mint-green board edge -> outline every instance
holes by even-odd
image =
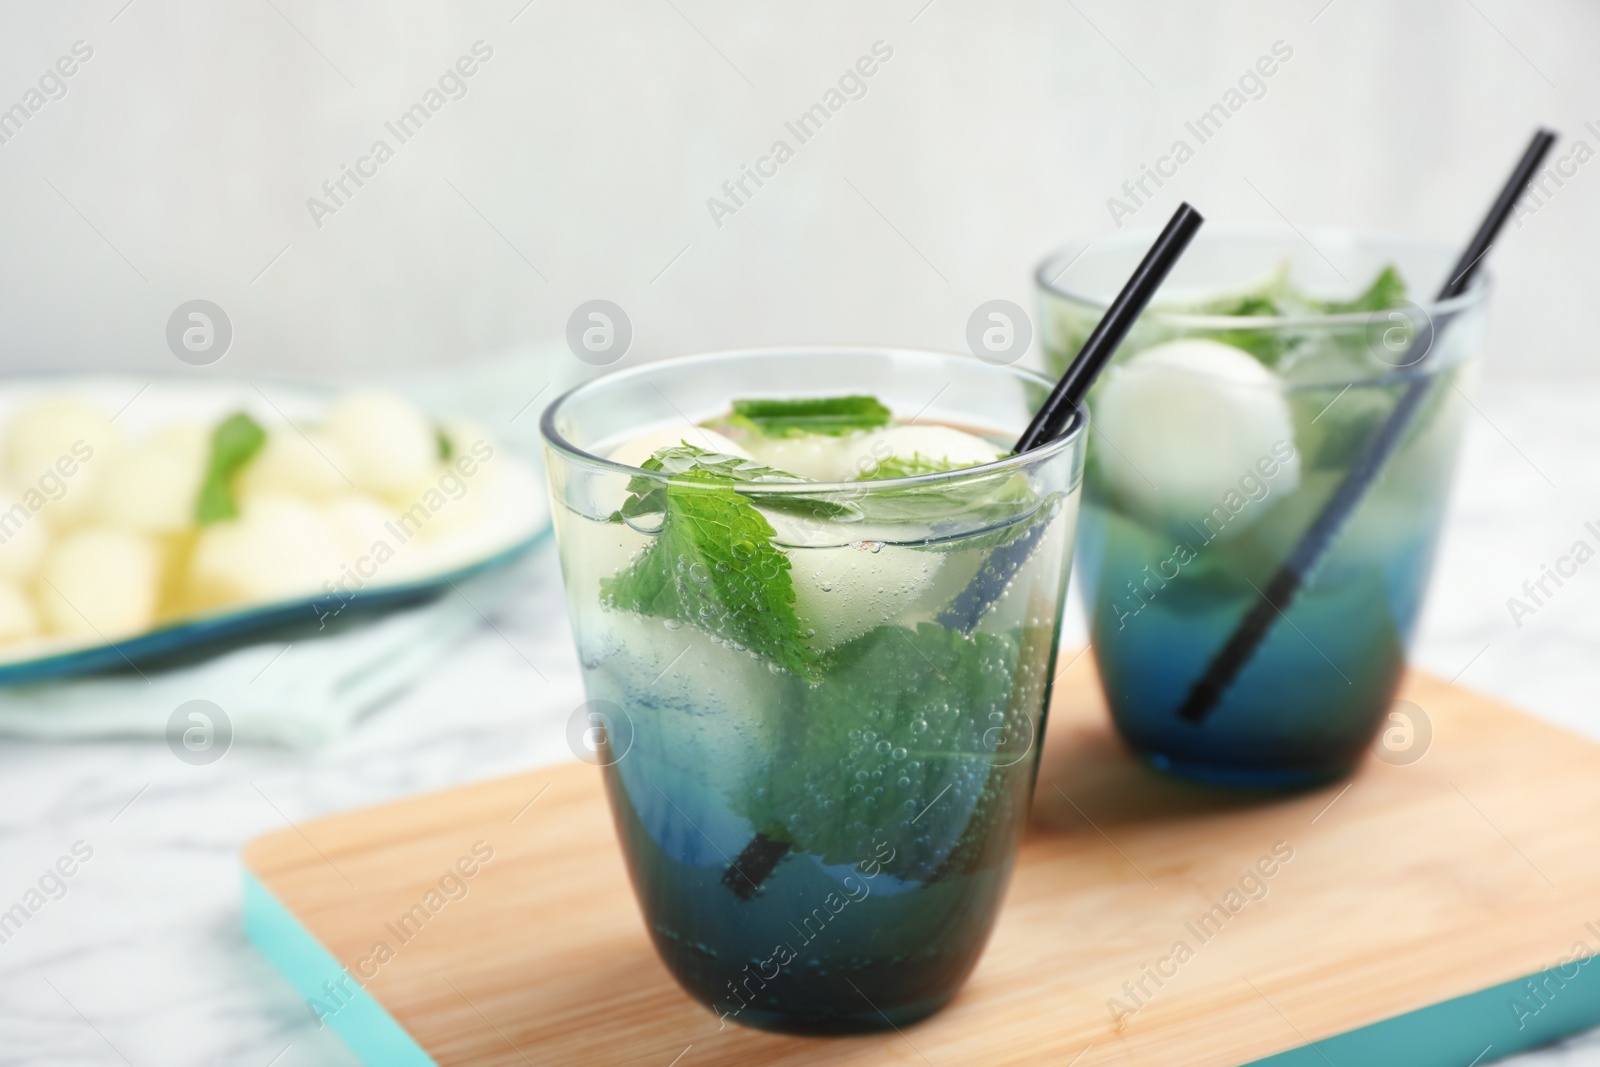
[[[1600,968],[1589,968],[1592,957],[1562,969],[1553,969],[1411,1012],[1244,1065],[1251,1067],[1461,1067],[1480,1065],[1546,1044],[1600,1024]],[[344,969],[247,868],[243,874],[243,921],[247,937],[303,997],[332,1005],[323,983],[342,980]],[[324,1020],[362,1062],[377,1067],[438,1067],[413,1038],[364,990],[356,988],[341,1007]]]
[[[248,869],[243,872],[243,924],[248,939],[287,979],[302,997],[335,1007],[323,983],[345,980],[345,970]],[[364,990],[347,981],[342,988],[343,1004],[322,1019],[363,1063],[379,1067],[438,1067],[412,1037]]]

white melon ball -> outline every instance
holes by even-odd
[[[684,443],[715,453],[731,455],[747,459],[757,458],[743,447],[724,435],[710,429],[684,424],[678,424],[649,431],[627,440],[612,450],[606,458],[614,462],[638,468],[657,451]]]
[[[196,499],[209,457],[209,436],[200,426],[177,426],[166,428],[142,443],[126,448],[110,462],[96,502],[95,515],[106,524],[148,533],[167,534],[181,532],[194,524]]]
[[[816,631],[811,643],[819,652],[841,645],[899,616],[931,587],[945,559],[940,552],[866,542],[842,547],[788,548],[796,611],[802,626]]]
[[[858,433],[847,435],[806,434],[794,437],[769,437],[753,434],[745,442],[756,460],[771,467],[808,479],[825,482],[844,480],[854,477],[847,456],[853,444],[867,435]]]
[[[269,431],[263,446],[240,473],[236,484],[240,493],[288,493],[314,500],[321,500],[353,491],[354,467],[341,445],[326,434],[316,430],[302,431],[286,426]]]
[[[239,517],[203,526],[192,552],[188,580],[191,599],[209,606],[239,602],[260,602],[324,592],[324,582],[338,582],[341,577],[342,548],[331,523],[321,510],[298,498],[282,494],[258,493],[242,498]]]
[[[0,486],[0,578],[24,582],[33,576],[48,544],[50,533],[48,524],[31,510],[23,500],[22,494],[7,486]]]
[[[64,527],[83,520],[89,513],[97,485],[106,478],[106,470],[120,445],[120,433],[102,409],[74,398],[59,398],[32,404],[13,417],[5,432],[4,465],[8,480],[22,489],[37,488],[50,502],[41,510],[55,526]]]
[[[428,562],[418,550],[416,541],[401,536],[393,507],[382,500],[363,494],[347,494],[324,505],[323,511],[339,545],[343,561],[362,586],[407,581],[425,569]]]
[[[387,545],[389,552],[393,552],[398,539],[389,527],[393,519],[392,509],[376,498],[362,494],[345,494],[324,505],[323,512],[338,543],[343,560],[353,568],[364,557],[387,554],[380,546]]]
[[[538,531],[548,515],[547,492],[532,468],[508,454],[467,480],[468,492],[462,499],[449,501],[442,511],[437,512],[411,545],[415,549],[417,566],[433,570],[448,570],[491,556],[526,540]],[[616,529],[617,524],[606,524],[607,528]]]
[[[68,535],[49,548],[41,567],[37,591],[44,624],[52,632],[77,636],[95,635],[109,640],[146,630],[155,619],[162,579],[162,555],[155,543],[138,533],[107,527],[88,527]]]
[[[414,404],[399,395],[380,391],[363,390],[348,393],[332,406],[322,427],[325,434],[338,445],[349,463],[344,472],[358,489],[383,493],[402,489],[424,477],[439,461],[439,442],[434,426]]]
[[[488,514],[490,505],[490,487],[495,480],[501,463],[497,452],[486,463],[471,455],[465,462],[460,457],[433,470],[425,480],[389,497],[398,513],[397,523],[406,535],[429,539],[448,537],[480,525]]]
[[[1225,537],[1238,533],[1267,509],[1257,506],[1234,507],[1247,500],[1246,490],[1264,484],[1268,494],[1290,493],[1298,484],[1300,467],[1291,412],[1281,378],[1242,349],[1209,339],[1183,339],[1154,346],[1109,371],[1093,413],[1102,439],[1095,442],[1094,459],[1106,479],[1143,517],[1171,524],[1200,523],[1219,506],[1233,517],[1222,529]]]
[[[40,627],[37,613],[32,603],[17,585],[9,581],[0,580],[0,644],[26,640],[37,635]]]
[[[892,459],[908,462],[918,458],[955,469],[983,465],[999,459],[1004,453],[1000,448],[978,436],[940,425],[904,425],[878,430],[851,440],[844,453],[841,479],[850,480],[873,476],[882,462]]]

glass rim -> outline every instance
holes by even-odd
[[[1015,365],[990,364],[960,353],[877,345],[809,344],[719,350],[650,361],[582,382],[554,399],[541,414],[539,431],[547,444],[568,459],[608,473],[643,476],[670,483],[675,476],[619,463],[587,451],[568,440],[554,425],[559,408],[589,391],[643,379],[660,370],[740,359],[772,359],[821,354],[865,354],[945,360],[968,360],[1025,384],[1033,384],[1049,392],[1056,383],[1037,372]],[[854,495],[937,486],[1011,473],[1040,461],[1051,459],[1080,442],[1086,431],[1090,415],[1082,403],[1063,432],[1045,444],[1024,453],[1010,453],[990,463],[948,471],[897,478],[859,481],[747,482],[735,483],[741,496],[815,496],[826,493]]]
[[[1154,304],[1143,313],[1163,324],[1195,330],[1270,330],[1288,327],[1366,327],[1379,315],[1402,309],[1280,316],[1243,316],[1207,315],[1165,310]],[[1056,279],[1093,248],[1115,247],[1126,244],[1149,245],[1159,231],[1151,228],[1120,232],[1108,238],[1076,240],[1050,251],[1033,271],[1036,289],[1067,302],[1102,312],[1109,308],[1110,298],[1100,299],[1058,284],[1046,273],[1053,270]],[[1297,232],[1316,250],[1312,237],[1320,236],[1330,242],[1385,243],[1444,254],[1453,264],[1455,251],[1435,240],[1323,226],[1297,228]],[[1478,270],[1466,291],[1448,300],[1409,301],[1403,307],[1417,307],[1432,321],[1458,314],[1485,301],[1493,287],[1492,273],[1486,268]],[[1287,240],[1286,236],[1276,229],[1225,224],[1204,229],[1195,239],[1196,244],[1264,238]],[[1065,259],[1065,266],[1056,268]]]

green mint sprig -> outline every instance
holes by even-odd
[[[728,423],[768,437],[792,437],[814,434],[835,436],[887,426],[893,417],[891,411],[874,397],[853,395],[836,397],[789,399],[747,399],[734,401]]]
[[[798,477],[742,458],[713,453],[685,443],[660,450],[642,465],[643,470],[670,475],[667,480],[636,475],[629,483],[630,496],[613,517],[615,522],[661,515],[660,532],[625,571],[601,581],[601,596],[607,607],[652,617],[682,621],[753,652],[810,681],[817,680],[817,658],[796,613],[790,560],[774,543],[776,532],[766,518],[736,487],[764,482],[804,482]],[[821,500],[785,502],[814,515],[838,506]]]
[[[1407,290],[1404,280],[1393,265],[1386,265],[1364,292],[1349,301],[1325,300],[1308,295],[1290,281],[1288,264],[1284,264],[1267,283],[1249,292],[1234,294],[1175,310],[1210,316],[1241,317],[1296,317],[1380,311],[1399,306],[1404,302]],[[1205,335],[1249,352],[1266,365],[1276,368],[1286,359],[1316,340],[1313,336],[1280,329],[1219,330]],[[1355,350],[1365,350],[1365,334],[1357,330],[1348,340],[1347,346]],[[1346,343],[1346,338],[1334,336],[1334,343]]]
[[[237,412],[220,423],[212,433],[208,463],[196,501],[196,523],[202,525],[236,517],[239,513],[232,486],[233,478],[263,446],[266,440],[266,432],[245,412]]]
[[[734,806],[759,830],[829,864],[851,863],[873,854],[876,841],[888,840],[897,852],[887,868],[899,878],[927,879],[954,847],[990,781],[990,772],[1008,738],[1032,736],[1022,718],[1035,710],[1011,700],[1021,644],[1013,635],[980,632],[967,636],[927,622],[915,626],[883,625],[829,654],[825,684],[806,689],[770,774],[747,795],[733,798]]]

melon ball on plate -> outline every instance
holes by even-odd
[[[46,549],[49,539],[49,525],[31,510],[23,500],[22,494],[8,486],[0,485],[0,578],[23,582],[32,577]]]
[[[114,639],[148,629],[155,619],[162,579],[162,553],[152,540],[135,532],[107,527],[88,527],[69,534],[50,547],[41,566],[37,591],[44,624],[53,633]]]
[[[263,602],[325,592],[324,583],[341,579],[342,549],[334,528],[322,511],[308,502],[286,494],[254,493],[241,498],[239,517],[202,526],[193,550],[187,578],[190,598],[206,607],[245,602]]]
[[[33,604],[18,586],[10,581],[0,580],[0,644],[22,641],[37,635],[39,630],[39,620]]]
[[[456,456],[448,463],[440,465],[423,480],[389,497],[397,513],[396,524],[403,536],[432,540],[452,536],[470,530],[484,522],[489,513],[491,488],[506,461],[495,451],[487,462],[474,455]]]
[[[1098,436],[1093,453],[1098,468],[1115,492],[1144,518],[1172,525],[1200,524],[1220,506],[1231,518],[1219,531],[1225,537],[1238,533],[1266,511],[1264,506],[1231,507],[1250,498],[1291,492],[1299,483],[1300,459],[1294,447],[1293,419],[1282,379],[1244,350],[1210,339],[1181,339],[1154,346],[1108,372],[1093,413]]]
[[[361,390],[346,394],[333,405],[323,423],[323,433],[337,445],[346,459],[344,473],[358,489],[383,494],[401,490],[427,475],[437,464],[441,455],[437,433],[431,422],[412,402],[396,394],[373,390]]]
[[[455,568],[493,555],[530,538],[547,518],[547,493],[533,469],[511,455],[497,456],[491,464],[480,468],[474,478],[462,480],[469,486],[464,496],[450,500],[434,514],[410,546],[415,549],[417,566],[437,571]]]
[[[326,434],[316,430],[300,431],[287,425],[270,430],[260,451],[244,466],[236,484],[241,493],[290,493],[314,500],[321,500],[352,491],[353,468],[342,447]]]
[[[59,528],[70,525],[87,517],[98,484],[105,479],[105,471],[120,446],[120,433],[103,410],[79,399],[65,397],[38,402],[16,413],[5,429],[4,468],[8,480],[23,491],[36,490],[48,501],[41,511]]]
[[[323,512],[339,545],[342,559],[349,572],[346,578],[353,588],[405,581],[417,574],[421,560],[409,541],[400,538],[393,507],[371,495],[348,493],[334,499],[323,507]]]
[[[891,459],[909,463],[917,460],[954,469],[976,466],[994,462],[1004,454],[1003,450],[983,438],[949,427],[937,425],[904,425],[874,431],[851,440],[843,455],[843,469],[839,476],[845,479],[871,478],[882,464]]]
[[[614,462],[638,468],[657,451],[685,443],[710,452],[731,455],[746,459],[757,459],[749,451],[728,437],[711,429],[684,424],[678,424],[648,431],[625,441],[611,450],[607,458]]]
[[[197,495],[209,457],[209,434],[200,426],[174,426],[163,429],[147,440],[127,448],[110,461],[96,503],[95,514],[105,524],[148,533],[170,534],[184,531],[194,524]]]

